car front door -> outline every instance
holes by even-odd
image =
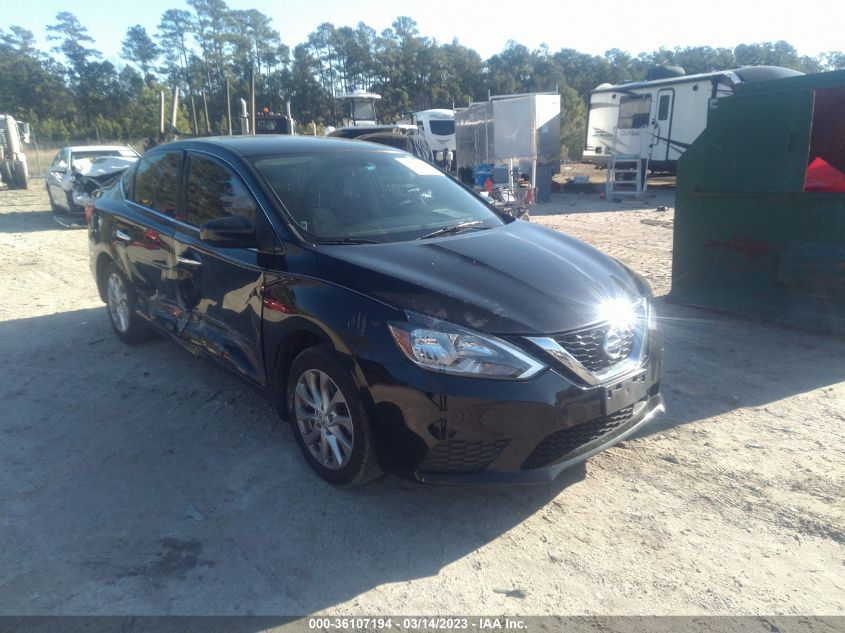
[[[70,168],[69,157],[69,150],[65,148],[61,150],[54,159],[47,171],[46,179],[48,191],[51,199],[56,206],[69,210],[69,205],[66,193],[62,186],[62,182]]]
[[[229,163],[207,153],[189,152],[187,158],[184,205],[175,232],[175,251],[177,271],[176,300],[189,316],[181,333],[182,338],[227,365],[238,373],[260,384],[264,384],[264,365],[261,350],[261,290],[265,271],[259,263],[259,247],[266,242],[272,248],[275,238],[271,227],[250,189]],[[221,246],[201,240],[201,227],[209,222],[232,216],[246,218],[256,229],[255,243]]]

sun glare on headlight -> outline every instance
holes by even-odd
[[[636,304],[625,298],[605,299],[598,307],[598,320],[609,323],[613,329],[630,329],[637,325],[640,316]]]

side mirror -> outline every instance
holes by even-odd
[[[224,248],[251,248],[257,246],[257,241],[255,227],[250,221],[242,216],[225,216],[210,221],[200,227],[200,239],[209,245]]]
[[[30,144],[31,128],[29,122],[20,122],[19,125],[20,127],[21,139],[24,144]]]

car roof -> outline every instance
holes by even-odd
[[[224,136],[187,139],[156,146],[153,151],[164,149],[223,149],[246,158],[277,154],[300,153],[328,153],[340,151],[373,152],[395,151],[385,146],[367,145],[355,140],[325,137],[277,135]]]

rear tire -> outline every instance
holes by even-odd
[[[9,162],[5,160],[0,160],[0,180],[10,189],[14,189],[13,185],[12,174]]]
[[[13,176],[15,183],[15,189],[26,190],[28,187],[28,174],[25,162],[17,162],[12,166]]]
[[[307,349],[300,353],[291,365],[286,392],[288,417],[293,433],[308,464],[323,479],[334,485],[352,487],[367,483],[382,474],[376,456],[369,418],[358,393],[357,387],[349,372],[340,363],[329,345],[319,345]]]
[[[150,338],[150,329],[137,312],[137,296],[131,284],[114,263],[110,263],[104,273],[104,279],[107,310],[112,328],[115,334],[120,340],[129,345],[134,345],[142,342]]]

